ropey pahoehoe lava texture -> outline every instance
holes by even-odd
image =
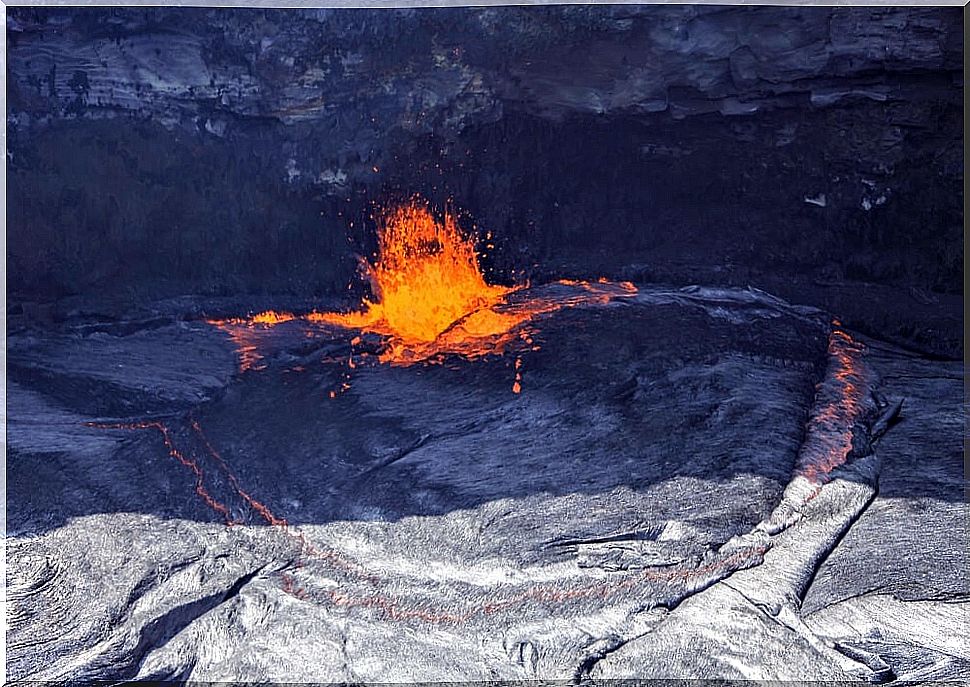
[[[6,678],[15,681],[584,684],[649,680],[926,682],[970,680],[966,638],[968,537],[962,454],[966,422],[962,361],[962,16],[957,8],[588,5],[369,9],[191,8],[14,8],[7,10],[8,232],[6,539]]]

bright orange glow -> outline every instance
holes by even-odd
[[[633,295],[637,290],[628,282],[615,284],[601,278],[597,284],[563,280],[561,284],[581,288],[579,294],[525,298],[510,304],[507,297],[521,289],[487,284],[481,270],[473,236],[459,229],[454,213],[447,211],[442,219],[436,218],[425,201],[413,197],[408,203],[389,209],[378,218],[378,250],[374,264],[364,263],[365,275],[372,287],[374,301],[365,299],[361,310],[348,313],[311,313],[306,319],[377,333],[388,337],[387,346],[380,356],[380,361],[403,366],[426,360],[438,354],[455,354],[470,359],[491,354],[503,354],[512,345],[522,341],[532,347],[532,335],[521,326],[538,315],[583,303],[605,303],[616,297]],[[521,374],[517,371],[513,392],[521,392]]]
[[[296,319],[296,316],[291,313],[282,313],[274,311],[265,311],[254,316],[249,322],[252,324],[256,324],[273,325]]]
[[[798,472],[814,483],[825,482],[832,471],[846,462],[852,450],[853,437],[856,427],[866,410],[866,378],[869,372],[862,360],[864,346],[839,327],[836,319],[828,343],[830,381],[824,391],[825,401],[817,405],[809,424],[812,439],[803,446]]]
[[[512,388],[513,393],[517,394],[521,393],[521,387],[522,375],[521,371],[522,363],[521,357],[516,358],[514,366],[515,372],[515,377]]]
[[[233,342],[238,355],[240,371],[264,369],[265,365],[261,363],[263,356],[259,350],[259,339],[258,332],[253,329],[260,327],[266,328],[297,319],[296,315],[286,312],[279,312],[270,310],[256,314],[248,318],[208,319],[207,323],[218,328],[227,334]]]
[[[374,300],[365,299],[360,312],[312,314],[309,319],[374,332],[390,337],[389,346],[381,357],[384,362],[406,364],[425,357],[434,349],[462,349],[467,356],[489,352],[495,344],[486,340],[505,334],[529,315],[498,312],[493,309],[512,289],[486,283],[479,264],[474,237],[460,230],[454,213],[448,211],[440,221],[424,202],[416,198],[405,204],[390,209],[378,217],[378,250],[375,263],[364,263],[365,276],[371,284]],[[476,339],[485,339],[481,346],[469,345]]]
[[[266,366],[261,363],[263,357],[259,350],[259,337],[243,325],[217,325],[227,333],[235,346],[239,360],[240,371],[244,372],[251,369],[258,370]]]
[[[296,315],[286,312],[279,312],[270,310],[262,312],[246,318],[211,319],[206,322],[217,326],[234,325],[264,325],[271,326],[296,319]]]
[[[377,217],[378,249],[371,262],[362,261],[362,275],[371,286],[372,298],[365,298],[359,310],[348,312],[313,312],[299,316],[286,312],[268,311],[244,318],[206,320],[230,336],[238,353],[241,372],[264,368],[259,343],[263,330],[294,320],[316,325],[332,325],[378,335],[383,338],[379,361],[397,366],[436,361],[447,354],[473,359],[488,355],[501,355],[509,351],[538,350],[533,327],[528,326],[536,317],[568,307],[608,303],[614,299],[632,296],[638,292],[630,282],[564,280],[535,289],[487,284],[481,269],[475,236],[462,231],[452,211],[437,218],[426,202],[416,197],[406,203],[389,208]],[[522,389],[521,359],[516,369],[512,391],[519,394]],[[339,387],[327,393],[331,399],[350,388],[346,377]],[[363,363],[363,358],[347,360],[351,371]],[[358,333],[349,341],[353,347],[363,341]]]

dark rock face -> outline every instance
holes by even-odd
[[[354,274],[354,254],[370,249],[370,204],[417,191],[440,202],[450,197],[496,239],[487,264],[502,279],[580,272],[682,283],[752,284],[834,310],[860,327],[931,352],[954,356],[962,349],[959,298],[962,263],[962,26],[958,8],[791,8],[622,6],[382,10],[16,9],[8,14],[9,278],[14,301],[48,300],[71,295],[269,292],[310,295],[342,293]]]

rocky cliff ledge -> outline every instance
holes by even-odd
[[[13,9],[8,13],[9,279],[14,303],[97,293],[334,293],[345,290],[360,252],[368,251],[370,206],[394,193],[418,193],[454,201],[496,238],[488,264],[502,280],[538,272],[589,272],[676,283],[749,283],[842,312],[859,326],[936,353],[957,355],[961,346],[959,303],[962,263],[962,24],[958,8],[591,7],[564,6],[387,10]]]

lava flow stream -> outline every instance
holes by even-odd
[[[205,486],[204,473],[194,456],[185,453],[176,446],[172,433],[168,426],[159,421],[138,421],[117,423],[85,422],[85,426],[101,429],[114,429],[133,430],[150,429],[157,430],[161,435],[164,444],[170,456],[186,467],[193,473],[195,480],[195,493],[207,506],[223,518],[228,527],[240,523],[230,515],[229,508],[222,502],[214,498]]]
[[[809,425],[808,437],[800,452],[797,473],[816,484],[828,481],[830,473],[848,460],[853,448],[853,439],[857,426],[871,408],[869,404],[870,371],[861,358],[865,347],[858,342],[835,321],[828,342],[829,363],[825,378],[818,388],[818,394]]]
[[[526,585],[525,589],[493,591],[472,600],[464,610],[416,604],[405,595],[390,593],[384,576],[362,567],[333,550],[319,550],[244,488],[221,454],[213,447],[197,420],[188,420],[203,457],[209,457],[224,475],[235,494],[267,523],[300,541],[303,558],[294,567],[303,568],[314,558],[330,569],[346,572],[351,580],[366,584],[368,589],[319,588],[312,573],[302,584],[288,571],[281,572],[282,591],[305,601],[348,608],[370,609],[390,620],[453,624],[514,609],[525,602],[558,605],[581,599],[607,598],[619,593],[633,593],[643,585],[682,586],[687,594],[739,569],[759,564],[769,545],[758,539],[740,550],[725,551],[700,565],[684,564],[658,570],[649,566],[633,574],[592,582]],[[862,360],[863,347],[836,323],[828,341],[829,367],[820,385],[795,475],[784,500],[796,506],[814,498],[833,471],[851,457],[854,432],[869,408],[870,373]],[[621,285],[605,283],[559,282],[554,289],[528,294],[517,303],[504,300],[510,289],[487,287],[479,301],[472,301],[476,311],[511,315],[487,337],[449,339],[449,346],[470,342],[469,357],[495,351],[494,344],[537,313],[583,303],[604,302],[631,293]],[[407,365],[416,362],[412,357],[395,357],[420,345],[414,330],[406,336],[395,332],[381,302],[367,302],[362,312],[347,314],[313,314],[309,321],[346,322],[348,326],[388,332],[393,342],[383,354],[383,362]],[[169,454],[194,474],[196,495],[230,525],[237,524],[225,503],[214,498],[205,485],[204,473],[193,451],[188,454],[177,448],[172,430],[160,421],[92,425],[108,429],[153,429],[160,432]],[[265,313],[245,321],[237,321],[237,326],[271,327],[298,317],[284,313]],[[425,321],[442,323],[457,310],[427,316]],[[769,517],[769,534],[781,530],[771,522],[784,519],[782,514]],[[521,357],[516,356],[516,392],[521,381]],[[441,342],[441,333],[459,331],[453,322],[432,340]],[[521,331],[510,335],[515,339],[523,339]],[[386,297],[387,291],[381,286],[377,292]],[[429,248],[427,257],[440,254]],[[431,337],[434,325],[425,334]],[[448,352],[463,350],[446,347]]]

